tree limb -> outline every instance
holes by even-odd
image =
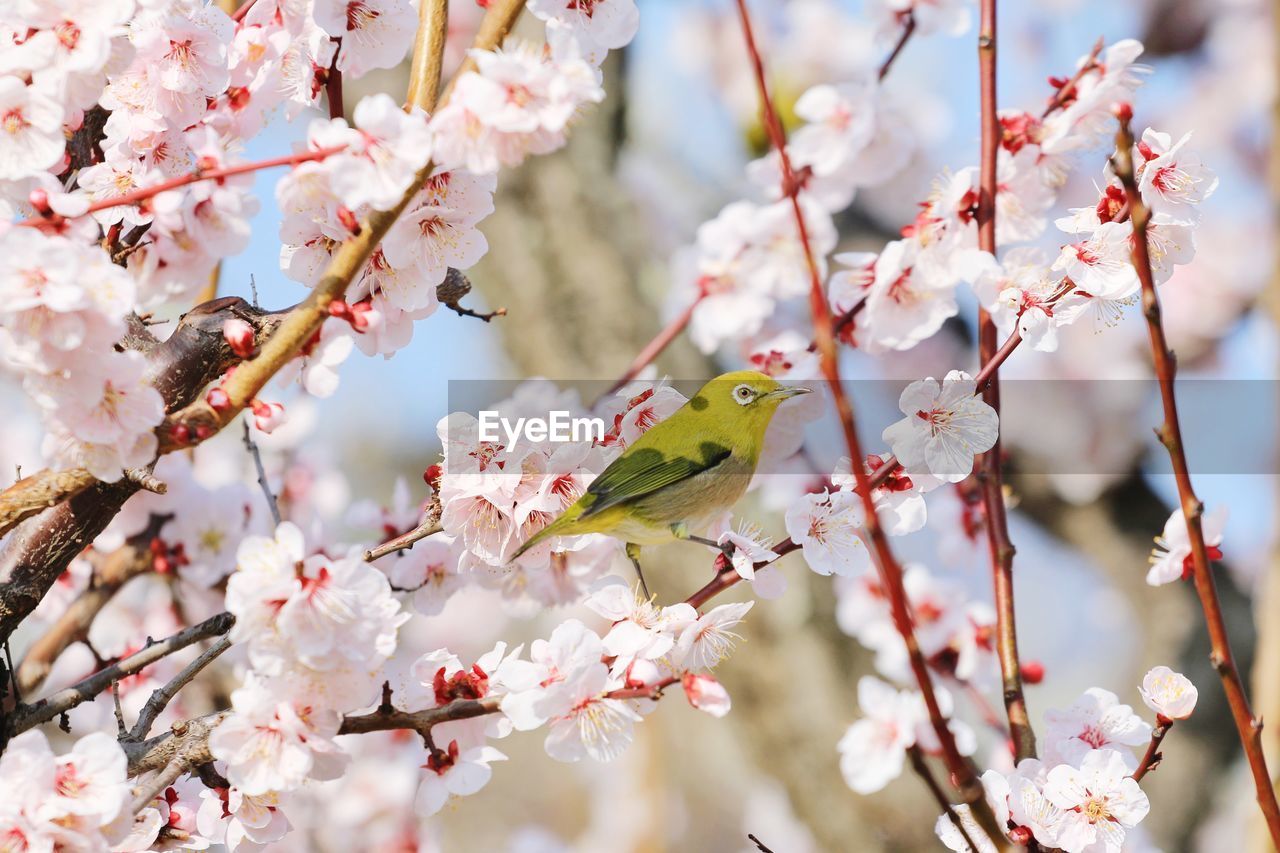
[[[168,638],[152,644],[87,677],[78,683],[55,693],[33,704],[18,707],[9,718],[7,733],[10,737],[48,721],[93,698],[121,679],[139,672],[159,660],[203,639],[227,633],[234,623],[234,615],[225,612],[176,633]]]

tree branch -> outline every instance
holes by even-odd
[[[94,568],[89,587],[74,600],[51,627],[29,647],[17,671],[17,681],[24,696],[40,688],[57,658],[71,645],[86,638],[93,619],[128,580],[153,570],[154,558],[149,545],[172,516],[166,514],[152,516],[145,529],[131,537],[120,548],[108,555]]]
[[[154,691],[141,710],[133,728],[129,733],[129,738],[136,741],[144,739],[155,721],[182,688],[186,686],[201,671],[231,646],[230,637],[224,634],[221,638],[189,664],[176,676],[164,685]]]
[[[447,0],[421,0],[419,14],[419,25],[415,40],[407,98],[407,105],[429,111],[434,107],[441,82],[444,47],[447,34],[448,16]]]
[[[1117,150],[1111,161],[1115,173],[1125,188],[1133,227],[1131,258],[1141,286],[1150,343],[1165,421],[1157,430],[1157,435],[1170,456],[1191,547],[1194,584],[1204,615],[1212,649],[1211,660],[1222,682],[1235,725],[1254,780],[1257,802],[1266,820],[1273,844],[1280,848],[1280,810],[1261,744],[1262,722],[1253,716],[1240,674],[1234,660],[1203,533],[1201,520],[1203,505],[1195,494],[1181,433],[1175,390],[1176,359],[1167,342],[1162,322],[1161,308],[1152,272],[1147,233],[1150,215],[1137,186],[1133,158],[1134,139],[1130,126],[1130,110],[1118,109],[1120,119],[1116,139]]]
[[[1010,539],[1004,494],[1001,443],[997,434],[996,442],[975,463],[986,523],[990,554],[996,615],[996,651],[1001,670],[1003,695],[1016,761],[1036,757],[1035,734],[1028,715],[1022,682],[1017,640],[1013,576],[1014,547]],[[996,221],[997,168],[1001,137],[997,108],[996,77],[997,47],[996,0],[981,0],[981,20],[978,41],[981,117],[981,148],[980,179],[977,221],[979,249],[997,256]],[[988,311],[979,306],[978,317],[979,359],[984,364],[992,362],[999,349],[997,328]],[[981,392],[985,402],[999,415],[1001,406],[998,370],[993,369]]]
[[[1162,759],[1160,751],[1161,745],[1164,738],[1173,725],[1173,721],[1162,717],[1157,720],[1157,724],[1153,729],[1151,738],[1147,749],[1136,771],[1130,776],[1139,783],[1147,773],[1158,765]]]
[[[227,633],[234,622],[234,616],[224,612],[148,646],[89,676],[78,683],[55,693],[31,705],[20,706],[10,715],[8,736],[13,736],[48,721],[93,698],[121,679],[139,672],[161,659],[206,638]]]
[[[11,533],[0,552],[0,642],[6,640],[21,621],[32,612],[68,565],[107,525],[129,497],[138,490],[137,484],[124,479],[116,483],[101,483],[89,478],[86,488],[35,518],[30,518]],[[251,323],[257,335],[269,335],[281,321],[283,314],[263,312],[237,297],[224,297],[194,308],[183,317],[171,336],[161,344],[135,318],[122,346],[143,352],[147,359],[147,379],[160,392],[170,412],[185,405],[238,360],[223,336],[222,323],[233,316]]]

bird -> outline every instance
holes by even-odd
[[[525,541],[513,554],[512,561],[550,537],[600,533],[623,540],[646,599],[650,596],[639,560],[640,548],[683,539],[721,549],[716,541],[693,535],[742,498],[756,469],[768,425],[782,402],[812,389],[784,385],[763,373],[746,370],[727,373],[709,381],[674,414],[650,428],[631,444],[593,480],[579,499],[549,524]]]

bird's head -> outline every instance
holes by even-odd
[[[755,371],[738,371],[724,374],[708,382],[691,401],[696,408],[705,405],[711,413],[731,421],[758,420],[767,423],[779,404],[792,397],[811,392],[806,388],[783,385],[773,378]]]

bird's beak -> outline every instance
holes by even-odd
[[[765,394],[766,398],[783,400],[800,395],[811,393],[811,389],[795,386],[776,389]]]

